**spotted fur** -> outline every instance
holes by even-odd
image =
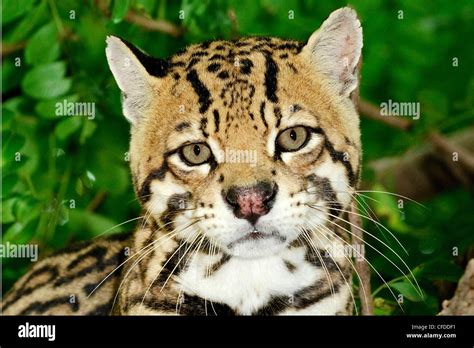
[[[108,37],[106,51],[110,67],[123,94],[123,113],[131,123],[131,168],[134,189],[142,205],[144,216],[131,237],[121,240],[99,240],[80,248],[44,259],[17,283],[4,302],[5,314],[106,314],[221,315],[348,314],[352,313],[351,276],[351,259],[327,253],[332,248],[347,244],[347,235],[333,228],[342,212],[347,209],[359,177],[361,152],[358,116],[352,100],[357,92],[358,70],[362,44],[360,24],[353,10],[346,8],[334,12],[306,43],[267,37],[253,37],[230,41],[206,42],[186,48],[167,59],[154,59],[121,38]],[[295,151],[282,150],[276,139],[284,130],[301,125],[308,133],[303,147]],[[204,164],[191,166],[183,157],[183,145],[205,143],[213,154]],[[231,163],[226,157],[226,149],[254,151],[257,163]],[[267,192],[272,204],[260,205],[255,192]],[[77,301],[72,305],[69,300],[70,294],[75,294]],[[238,199],[251,199],[243,206]],[[245,211],[252,212],[252,219],[245,215]]]

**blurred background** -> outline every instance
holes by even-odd
[[[119,0],[73,1],[3,0],[2,5],[2,232],[3,244],[38,244],[41,257],[72,242],[90,239],[102,233],[110,234],[133,230],[134,222],[125,222],[138,216],[140,207],[134,197],[128,166],[129,125],[121,114],[119,91],[108,68],[105,57],[105,36],[111,34],[121,36],[156,57],[167,57],[188,44],[220,38],[233,39],[248,35],[268,35],[305,41],[333,10],[348,5],[356,9],[362,22],[364,37],[360,111],[364,154],[362,182],[358,202],[365,230],[377,238],[365,237],[374,248],[366,246],[367,258],[379,274],[372,270],[372,290],[376,315],[402,315],[398,300],[407,314],[437,314],[443,299],[451,297],[468,259],[473,256],[474,230],[473,174],[474,170],[474,79],[473,70],[474,4],[470,1],[359,0],[355,1],[238,0],[224,1]],[[389,101],[420,103],[420,118],[380,116],[380,104]],[[65,101],[95,103],[95,117],[55,117],[56,103]],[[4,293],[31,265],[29,260],[4,258],[2,279]],[[425,293],[422,299],[410,284],[410,270]],[[386,226],[406,248],[408,255],[388,232],[370,218]],[[418,201],[422,206],[401,196]]]

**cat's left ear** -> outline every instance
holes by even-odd
[[[315,69],[327,77],[327,81],[336,91],[340,95],[349,97],[354,90],[358,87],[359,79],[358,65],[361,58],[361,52],[363,44],[361,25],[356,13],[353,9],[346,7],[332,12],[328,18],[317,31],[312,34],[303,50],[303,54],[307,55]]]

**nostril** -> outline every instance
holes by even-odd
[[[267,188],[265,195],[263,199],[263,203],[267,205],[270,204],[272,204],[276,197],[278,190],[278,186],[275,182],[275,184],[270,186],[268,190]]]
[[[224,196],[227,203],[231,205],[232,207],[237,208],[239,207],[238,198],[238,193],[236,188],[232,187],[233,188],[230,188]]]

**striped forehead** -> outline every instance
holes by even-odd
[[[197,103],[190,106],[193,114],[191,124],[197,124],[206,138],[209,133],[225,133],[226,139],[232,127],[234,132],[240,127],[264,130],[268,127],[269,120],[264,116],[267,110],[279,118],[278,93],[279,74],[283,66],[296,75],[297,69],[292,63],[291,58],[299,53],[303,47],[302,43],[271,38],[249,38],[238,41],[217,41],[191,46],[176,54],[167,60],[155,65],[159,67],[158,71],[147,68],[148,72],[158,77],[168,77],[172,79],[171,90],[186,87],[191,89],[197,98]],[[185,130],[190,123],[182,119],[177,122],[177,130]],[[246,117],[251,122],[244,122]]]

